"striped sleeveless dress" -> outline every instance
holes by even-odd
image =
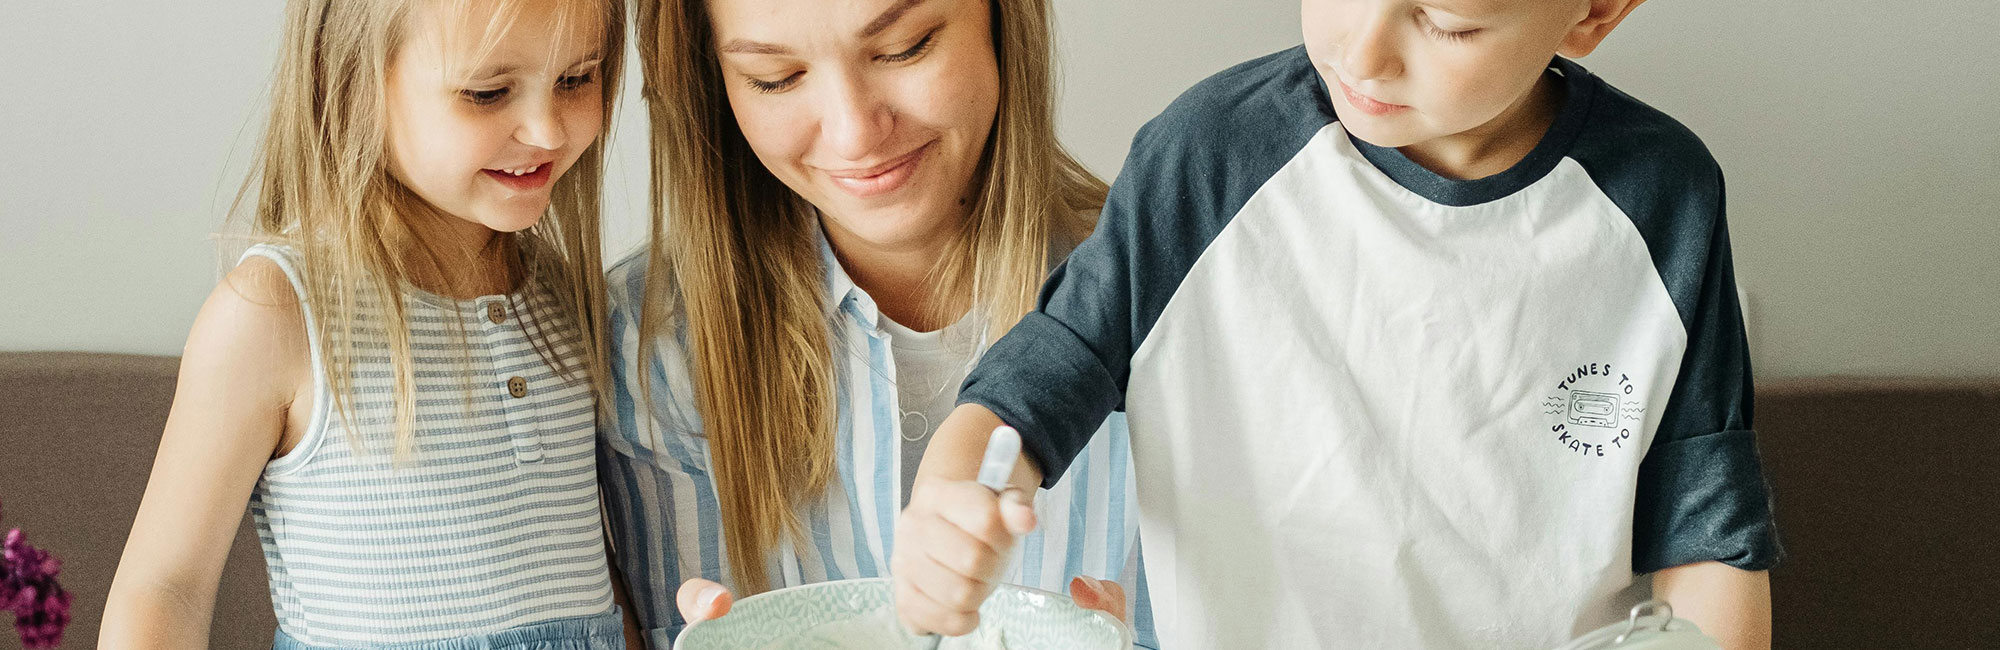
[[[414,290],[405,293],[415,379],[415,438],[410,452],[399,460],[394,453],[393,369],[378,307],[360,306],[355,336],[382,341],[350,365],[352,419],[340,417],[324,378],[316,331],[312,333],[315,394],[310,426],[294,449],[267,464],[249,502],[268,567],[278,627],[276,648],[553,648],[586,650],[623,648],[622,623],[612,598],[604,547],[595,464],[595,405],[573,327],[524,327],[522,315],[554,313],[552,295],[532,282],[513,295],[454,300]],[[300,294],[309,333],[314,323],[293,249],[261,244],[245,253],[276,261]],[[544,337],[553,354],[576,361],[568,379],[555,371],[529,337],[530,330]]]

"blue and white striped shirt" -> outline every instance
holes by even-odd
[[[276,261],[299,293],[313,346],[314,396],[312,422],[294,449],[266,465],[249,502],[268,568],[278,626],[291,642],[319,647],[425,643],[471,639],[559,620],[609,616],[614,610],[603,544],[594,444],[595,403],[575,328],[556,318],[555,297],[535,282],[513,295],[454,300],[412,290],[404,296],[413,366],[415,409],[413,452],[394,459],[394,373],[377,303],[362,300],[353,334],[366,343],[349,370],[352,418],[337,415],[325,376],[296,255],[290,248],[259,244],[246,254]],[[577,369],[565,378],[546,361],[528,334],[536,328],[549,333],[548,348]],[[523,323],[540,317],[545,328]]]
[[[653,647],[666,648],[685,623],[676,609],[675,593],[683,581],[699,577],[735,587],[724,543],[724,532],[705,439],[695,402],[683,321],[668,320],[668,336],[642,342],[638,317],[646,294],[647,256],[643,250],[616,263],[608,277],[614,402],[610,421],[600,428],[600,467],[618,567],[633,592],[631,604]],[[764,569],[773,588],[832,580],[887,576],[902,488],[901,437],[893,351],[874,300],[854,284],[822,242],[836,367],[838,478],[803,515],[811,540],[806,549],[784,541]],[[1142,645],[1155,646],[1139,564],[1136,503],[1127,432],[1122,414],[1113,415],[1059,483],[1036,496],[1040,527],[1019,544],[1008,582],[1063,593],[1071,577],[1082,575],[1121,581],[1131,594],[1131,618]],[[650,373],[651,403],[640,408],[640,372]]]

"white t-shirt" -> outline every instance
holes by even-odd
[[[917,332],[884,315],[879,322],[890,337],[900,420],[903,505],[907,505],[918,467],[932,434],[955,407],[958,389],[975,361],[985,320],[969,314],[953,324],[932,332]]]

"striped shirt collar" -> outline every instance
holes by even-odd
[[[878,331],[880,314],[877,304],[867,292],[859,287],[847,273],[835,254],[822,229],[817,229],[821,256],[825,271],[826,297],[826,308],[829,314],[836,313],[844,307],[851,305],[859,319],[870,331]]]

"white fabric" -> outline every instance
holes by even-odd
[[[969,313],[951,326],[928,332],[918,332],[885,316],[879,321],[890,339],[895,367],[901,433],[905,442],[901,447],[903,505],[907,506],[915,475],[932,434],[955,407],[959,387],[979,354],[985,319]]]
[[[1687,335],[1639,232],[1574,160],[1563,160],[1547,177],[1501,200],[1468,207],[1441,206],[1407,190],[1372,167],[1335,123],[1328,126],[1257,192],[1196,262],[1135,356],[1126,397],[1132,430],[1148,570],[1161,643],[1169,648],[1397,648],[1551,647],[1619,617],[1632,602],[1631,533],[1636,474],[1676,379]],[[1611,427],[1572,424],[1608,407]]]

